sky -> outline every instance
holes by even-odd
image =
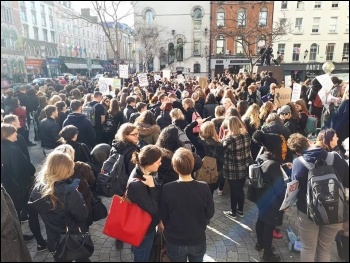
[[[93,10],[93,6],[91,3],[91,1],[71,1],[71,4],[72,8],[80,13],[80,9],[83,8],[88,8],[88,6],[91,10],[91,15],[95,15],[94,11]],[[131,7],[130,1],[122,1],[118,10],[118,12],[120,16],[124,15],[129,11],[132,6]],[[132,27],[134,24],[134,17],[132,11],[131,14],[120,21],[118,21],[126,24]],[[111,21],[113,21],[112,18]],[[111,1],[106,1],[109,2]]]

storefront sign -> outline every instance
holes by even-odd
[[[306,70],[322,70],[322,68],[320,64],[307,64],[306,66]]]
[[[41,67],[43,62],[43,60],[41,60],[29,59],[25,61],[27,68],[28,66],[37,67]]]

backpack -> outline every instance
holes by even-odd
[[[116,130],[116,126],[113,116],[107,112],[106,115],[106,117],[103,127],[105,133],[111,133],[115,131]]]
[[[196,111],[195,110],[192,114],[192,122],[197,120],[198,119],[202,119],[198,112]],[[197,125],[197,126],[193,128],[193,133],[199,133],[200,131],[200,125]]]
[[[93,106],[92,107],[90,103],[88,103],[82,108],[82,112],[86,117],[92,124],[92,126],[95,126],[95,106],[98,104],[96,104]]]
[[[266,163],[272,160],[268,160],[264,161],[263,160],[258,158],[255,162],[249,165],[249,185],[254,188],[257,189],[263,188],[266,183],[267,182],[264,182],[262,167],[265,163]]]
[[[308,115],[308,117],[305,128],[305,132],[308,136],[310,134],[315,133],[316,129],[317,129],[317,125],[318,119],[317,117],[312,115]]]
[[[318,94],[317,94],[314,100],[313,105],[318,108],[323,108],[323,103],[320,98]]]
[[[193,151],[193,147],[194,147],[192,143],[189,139],[185,132],[180,128],[178,126],[174,125],[178,130],[178,137],[180,141],[184,143],[184,147],[192,151]]]
[[[96,185],[96,192],[100,195],[107,197],[111,197],[115,195],[123,196],[126,190],[127,182],[129,177],[126,172],[124,160],[124,155],[118,153],[114,153],[103,163],[101,171],[97,176]]]
[[[217,162],[216,158],[212,157],[216,151],[216,147],[214,147],[214,150],[209,152],[207,156],[206,156],[202,159],[203,163],[201,168],[197,172],[196,171],[194,176],[196,180],[205,182],[208,184],[213,184],[217,182],[219,173],[218,172],[217,166]]]
[[[311,220],[318,225],[325,225],[341,223],[345,222],[348,218],[348,206],[346,202],[346,197],[344,188],[342,182],[340,182],[337,172],[333,167],[334,153],[328,153],[326,160],[317,160],[315,164],[306,161],[303,156],[298,157],[301,162],[308,170],[307,193],[307,214],[310,220]]]

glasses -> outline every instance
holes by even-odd
[[[288,115],[290,113],[281,113],[281,115]]]
[[[128,134],[131,136],[139,136],[139,133],[135,133],[133,134]]]

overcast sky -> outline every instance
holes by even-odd
[[[95,12],[93,11],[93,7],[91,3],[91,1],[71,1],[72,8],[80,13],[80,9],[83,8],[88,8],[88,6],[91,10],[91,15],[95,15]],[[125,15],[130,9],[132,7],[130,3],[130,1],[122,1],[122,2],[120,5],[118,12],[119,14],[117,15],[121,16]],[[126,24],[130,26],[133,26],[134,24],[134,16],[132,12],[131,13],[131,14],[125,18],[120,21],[121,22]],[[111,1],[106,1],[109,2]]]

